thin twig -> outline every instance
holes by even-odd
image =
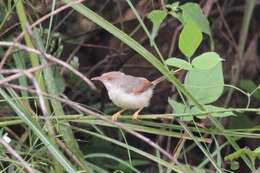
[[[177,37],[179,32],[182,27],[183,26],[178,26],[175,30],[172,37],[170,47],[168,54],[168,57],[171,57],[173,54],[174,50],[176,46]]]
[[[56,140],[58,144],[65,152],[68,156],[70,158],[77,164],[83,168],[84,168],[84,166],[74,153],[68,148],[67,147],[64,143],[63,141],[62,141],[58,138],[56,138]]]
[[[35,88],[36,92],[37,96],[38,94],[40,107],[44,116],[46,123],[48,131],[48,132],[52,138],[53,139],[55,139],[55,131],[51,123],[48,113],[45,101],[44,102],[44,98],[42,94],[41,94],[42,92],[40,87],[37,81],[34,76],[30,73],[29,73],[24,70],[22,72],[31,80]]]
[[[0,85],[2,85],[6,83],[16,79],[20,77],[26,75],[23,73],[31,73],[42,69],[50,66],[54,64],[55,63],[48,63],[50,64],[45,64],[34,67],[31,68],[26,70],[22,70],[19,72],[4,79],[0,80]]]
[[[85,0],[78,0],[73,2],[72,2],[65,5],[59,8],[58,8],[50,13],[42,17],[35,22],[29,26],[27,26],[31,29],[36,26],[42,22],[46,20],[50,17],[55,15],[64,10],[70,7],[71,5],[83,2]],[[15,46],[13,45],[10,47],[9,47],[2,59],[0,65],[0,69],[2,69],[2,68],[10,54],[11,54],[12,50]],[[19,36],[14,40],[14,43],[18,43],[26,33],[24,30],[23,32],[21,32]]]
[[[207,0],[205,6],[204,4],[203,11],[205,16],[209,16],[209,14],[211,11],[212,7],[216,1],[217,0]]]
[[[60,60],[49,54],[44,54],[44,58],[46,58],[46,59],[54,62],[61,65],[62,66],[67,68],[68,69],[83,80],[84,81],[94,90],[96,90],[96,88],[94,84],[87,78],[81,73],[72,67],[68,64],[63,61]],[[36,53],[34,54],[42,55],[42,52],[33,48],[30,48],[21,44],[17,43],[11,42],[0,41],[0,46],[15,47],[26,51]],[[0,84],[1,86],[1,82],[0,80]]]
[[[237,42],[236,42],[234,37],[226,20],[224,16],[224,13],[218,2],[217,1],[216,5],[220,15],[220,17],[223,22],[224,26],[227,31],[227,33],[230,39],[231,39],[231,43],[234,47],[237,52],[239,50]]]

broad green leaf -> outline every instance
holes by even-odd
[[[253,93],[253,96],[259,100],[260,100],[260,90],[256,84],[251,80],[241,80],[240,83],[240,87],[244,90],[250,93],[252,92],[257,88],[259,89],[257,90]]]
[[[233,118],[233,117],[229,120],[233,123],[228,126],[233,129],[244,129],[253,127],[258,125],[257,122],[254,121],[250,118],[251,117],[245,114],[241,114],[238,116]],[[242,122],[244,123],[241,123]]]
[[[260,146],[258,147],[253,151],[257,154],[260,154]]]
[[[188,70],[192,69],[192,65],[186,61],[182,59],[176,58],[169,58],[165,61],[165,65],[166,64],[170,66],[172,66],[183,69]]]
[[[183,104],[176,101],[172,99],[168,99],[168,101],[174,111],[173,112],[177,114],[181,114],[186,112],[186,106]]]
[[[198,28],[199,26],[200,31],[209,35],[211,35],[210,30],[209,22],[208,21],[206,17],[203,13],[200,7],[197,3],[185,3],[184,5],[180,6],[183,12],[183,16],[184,24],[186,23],[190,23],[188,22],[193,21]]]
[[[181,114],[186,113],[191,111],[183,104],[176,101],[172,99],[168,99],[168,101],[174,111],[172,112],[176,114]],[[176,115],[176,117],[181,117],[182,119],[182,120],[186,121],[190,121],[194,118],[191,116],[185,116],[183,117]]]
[[[201,54],[202,55],[196,57],[196,58],[193,59],[192,64],[194,67],[199,69],[206,70],[213,68],[215,66],[222,60],[218,54],[214,52],[208,52]]]
[[[154,40],[154,38],[155,38],[157,34],[161,24],[167,15],[167,12],[162,10],[153,10],[153,11],[149,13],[147,17],[148,17],[153,24],[153,26],[151,35],[151,39]]]
[[[225,108],[213,106],[214,105],[205,105],[204,107],[207,111],[208,112],[220,111],[224,111],[225,109]],[[232,112],[225,112],[221,113],[212,113],[210,114],[214,117],[218,117],[221,118],[230,116],[234,116],[236,115]],[[192,113],[197,113],[202,112],[196,107],[192,107],[191,110]],[[206,114],[205,116],[197,116],[197,118],[201,118],[202,119],[207,118]]]
[[[206,16],[203,13],[200,7],[197,3],[186,3],[178,8],[182,9],[182,17],[180,21],[184,24],[190,21],[193,21],[197,26],[200,30],[202,32],[208,35],[209,35],[211,47],[212,51],[214,48],[214,42],[211,34],[210,27],[209,23]]]
[[[178,46],[181,51],[185,56],[189,58],[192,56],[199,46],[202,40],[202,33],[195,23],[191,21],[190,21],[184,25],[184,27],[181,32],[179,39]]]
[[[222,64],[220,63],[213,68],[208,70],[202,70],[194,68],[189,71],[188,72],[185,79],[185,86],[197,100],[201,103],[206,104],[211,103],[217,100],[222,94],[224,86],[224,82],[222,68]],[[193,105],[193,101],[189,103]]]

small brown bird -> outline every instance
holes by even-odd
[[[106,88],[108,92],[109,97],[115,105],[122,108],[123,109],[116,113],[112,116],[112,120],[114,121],[125,111],[129,109],[137,109],[137,110],[133,115],[133,119],[137,119],[139,113],[143,108],[148,106],[150,102],[150,100],[153,94],[153,90],[155,86],[156,85],[163,80],[164,80],[164,77],[161,77],[153,81],[150,81],[145,78],[128,75],[118,71],[111,71],[113,72],[109,72],[102,74],[103,75],[96,77],[94,77],[90,80],[98,80],[102,82]]]

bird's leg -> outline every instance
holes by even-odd
[[[143,108],[142,106],[141,108],[140,108],[133,114],[132,118],[133,120],[137,120],[140,112]]]
[[[114,114],[113,113],[112,120],[112,121],[116,121],[117,119],[121,114],[122,113],[128,109],[123,109],[119,111]]]

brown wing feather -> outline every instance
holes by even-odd
[[[145,91],[153,85],[151,82],[146,79],[142,78],[139,78],[140,82],[139,82],[138,86],[134,87],[130,90],[130,94],[131,93],[135,95],[141,94],[141,93]]]

